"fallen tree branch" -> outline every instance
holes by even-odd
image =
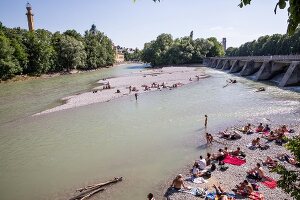
[[[75,190],[81,192],[81,193],[76,196],[69,199],[70,200],[80,200],[85,199],[99,192],[104,190],[103,186],[106,186],[111,184],[116,183],[123,180],[123,178],[122,177],[118,177],[106,182],[93,185],[90,185],[86,187]]]

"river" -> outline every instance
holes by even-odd
[[[144,199],[149,192],[161,195],[160,186],[187,164],[206,151],[205,147],[203,126],[204,114],[208,114],[208,131],[214,132],[230,124],[245,122],[252,119],[270,120],[270,124],[279,120],[283,123],[299,124],[300,114],[300,94],[289,90],[283,90],[274,86],[256,82],[240,77],[235,77],[239,83],[223,88],[227,79],[235,76],[207,68],[201,68],[212,77],[172,90],[168,90],[141,94],[137,103],[131,95],[108,102],[95,104],[33,117],[31,115],[60,104],[60,98],[88,90],[95,86],[96,81],[103,78],[118,76],[140,70],[145,66],[131,64],[79,74],[54,77],[47,79],[40,79],[0,84],[0,189],[1,199],[5,200],[62,199],[67,199],[73,194],[74,190],[87,184],[101,182],[119,176],[124,176],[124,181],[109,188],[98,197],[102,199],[120,199],[125,200]],[[262,86],[267,87],[267,92],[254,92],[255,89]]]

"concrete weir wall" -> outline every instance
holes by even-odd
[[[279,86],[281,87],[299,85],[300,87],[300,55],[290,55],[288,56],[264,56],[242,57],[218,57],[208,58],[204,59],[204,64],[208,67],[214,68],[222,70],[229,70],[229,73],[238,73],[242,76],[249,76],[255,74],[254,79],[258,81],[261,80],[269,80],[279,74],[284,74],[281,81],[279,82]]]

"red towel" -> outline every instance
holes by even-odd
[[[269,177],[265,177],[266,180],[262,181],[262,185],[263,184],[268,187],[268,188],[273,189],[277,187],[277,182],[273,179]]]
[[[246,161],[238,158],[236,157],[230,156],[232,155],[227,155],[223,161],[225,162],[223,163],[226,163],[239,166],[244,165],[242,164],[246,163]]]

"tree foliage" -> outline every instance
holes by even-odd
[[[62,63],[66,68],[69,71],[71,69],[83,67],[85,65],[86,55],[85,51],[84,50],[84,46],[83,42],[77,40],[73,37],[67,35],[63,35],[60,41],[60,47],[59,56],[61,57],[60,59]]]
[[[300,199],[300,172],[299,168],[296,168],[296,170],[286,169],[283,165],[279,165],[274,171],[278,173],[281,177],[277,182],[278,186],[283,189],[286,193],[289,193],[292,197],[296,199]],[[300,137],[298,136],[288,140],[288,142],[285,146],[294,156],[297,162],[299,163],[300,159]]]
[[[276,15],[277,10],[278,6],[280,9],[285,9],[287,5],[289,5],[289,7],[287,9],[289,18],[288,19],[288,23],[287,32],[289,35],[293,35],[300,23],[300,1],[298,0],[278,0],[278,2],[276,3],[274,11]],[[241,1],[239,5],[241,8],[245,6],[250,4],[252,0],[241,0]],[[288,4],[287,3],[288,1]]]
[[[95,25],[83,36],[74,30],[67,30],[62,34],[59,32],[52,33],[46,30],[41,29],[34,31],[30,31],[18,28],[7,28],[0,23],[0,43],[1,47],[0,52],[0,79],[6,79],[18,74],[29,74],[38,75],[50,72],[56,72],[73,69],[73,68],[88,69],[93,69],[114,64],[115,58],[115,52],[112,41],[103,33],[97,30]]]
[[[185,64],[192,63],[201,62],[203,58],[210,54],[217,56],[222,56],[223,54],[222,50],[223,48],[219,42],[215,38],[215,42],[213,42],[208,39],[202,39],[198,38],[193,41],[193,31],[189,36],[173,39],[172,35],[168,34],[162,34],[157,37],[156,40],[150,41],[152,42],[145,43],[144,48],[142,52],[141,58],[144,62],[151,63],[152,66],[159,66],[173,64]]]
[[[0,76],[1,79],[6,79],[11,77],[15,74],[20,73],[22,70],[18,61],[14,56],[15,49],[8,38],[2,33],[0,32]]]
[[[124,53],[123,51],[124,55],[124,57],[126,61],[140,61],[141,59],[141,57],[142,51],[137,48],[132,52],[128,52],[127,49]]]
[[[258,39],[241,45],[241,46],[237,48],[229,47],[226,51],[226,55],[229,56],[255,56],[278,55],[300,54],[300,28],[299,28],[295,31],[294,35],[290,36],[287,34],[282,35],[280,34],[275,34],[270,36],[268,35],[259,37]]]

